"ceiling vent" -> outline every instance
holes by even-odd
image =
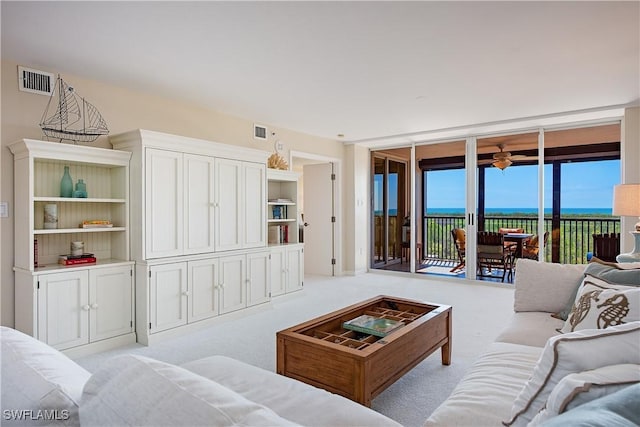
[[[263,140],[267,140],[267,129],[265,126],[257,125],[259,124],[254,124],[254,138],[256,139]]]
[[[22,91],[44,95],[51,96],[54,88],[54,74],[24,67],[18,65],[18,73],[19,89]]]

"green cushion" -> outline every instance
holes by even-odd
[[[573,426],[590,427],[588,426],[599,427],[603,426],[612,427],[628,427],[640,425],[640,387],[640,383],[636,383],[619,391],[576,407],[541,424],[544,427],[560,427]]]

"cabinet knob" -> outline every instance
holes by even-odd
[[[82,308],[84,311],[88,311],[90,310],[90,306],[89,305],[86,305],[82,306]]]
[[[184,291],[183,290],[182,295],[187,296],[189,295],[189,291]]]
[[[219,286],[220,289],[224,289],[225,286],[224,283],[221,283]]]
[[[90,308],[92,309],[96,309],[98,308],[98,304],[96,303],[92,303],[94,304],[91,304]]]

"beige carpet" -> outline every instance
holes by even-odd
[[[97,369],[104,360],[117,354],[132,353],[148,356],[171,363],[180,364],[215,354],[226,355],[275,372],[275,332],[328,312],[376,295],[385,294],[453,305],[453,332],[452,365],[442,366],[439,350],[413,369],[373,400],[372,408],[407,426],[420,426],[439,404],[448,396],[474,360],[498,334],[512,314],[513,298],[513,286],[505,284],[470,282],[447,277],[435,280],[430,276],[383,272],[336,278],[306,277],[304,290],[294,294],[275,298],[261,310],[235,320],[221,321],[202,330],[167,339],[151,346],[131,345],[107,352],[78,358],[78,362],[91,372]]]

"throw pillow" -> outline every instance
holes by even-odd
[[[616,364],[640,364],[640,321],[610,327],[602,330],[592,329],[578,331],[552,337],[548,340],[530,378],[514,401],[511,413],[511,419],[503,424],[507,426],[526,426],[544,406],[551,392],[562,378],[570,374]]]
[[[635,383],[640,383],[640,365],[633,364],[610,365],[596,369],[568,375],[561,380],[551,392],[543,409],[533,419],[529,426],[536,426],[551,418],[588,402],[613,393]]]
[[[619,264],[603,261],[594,256],[585,269],[584,274],[588,274],[612,283],[633,286],[640,286],[640,263],[626,263],[626,265]],[[566,321],[573,306],[579,287],[579,285],[573,289],[572,294],[564,308],[553,316]]]
[[[564,325],[559,332],[565,333],[583,329],[603,329],[610,326],[640,320],[640,287],[627,286],[611,284],[587,274],[579,290],[572,309]]]
[[[635,384],[627,387],[617,392],[592,401],[564,413],[551,419],[543,424],[544,427],[589,426],[626,427],[637,427],[640,423],[640,411],[638,411],[638,402],[640,402],[640,384]]]
[[[16,330],[6,327],[0,327],[1,353],[1,399],[3,415],[1,425],[48,425],[52,423],[59,425],[79,425],[78,408],[85,382],[89,379],[90,373],[57,350],[34,338]],[[8,411],[16,411],[14,416]]]
[[[181,425],[246,426],[288,426],[297,425],[280,417],[270,409],[251,401],[213,381],[182,368],[142,356],[126,355],[110,359],[97,371],[93,374],[84,387],[80,409],[80,425],[99,425],[172,426]]]
[[[575,297],[574,290],[578,288],[584,276],[585,265],[545,263],[527,259],[519,259],[516,265],[514,303],[514,312],[543,312],[554,313],[563,309],[569,299],[572,304]]]

